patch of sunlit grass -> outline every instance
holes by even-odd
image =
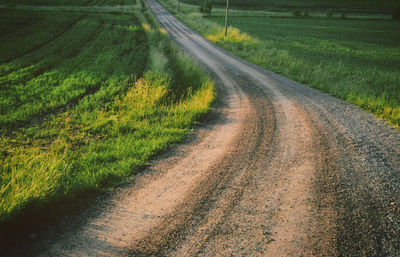
[[[238,28],[229,27],[227,33],[227,37],[225,38],[224,30],[222,29],[218,29],[215,33],[211,34],[207,34],[206,33],[205,38],[212,42],[216,43],[224,41],[228,41],[234,43],[238,43],[249,42],[253,40],[253,38],[246,33],[241,32]]]
[[[144,31],[151,31],[151,26],[150,25],[146,23],[142,23],[142,27]]]

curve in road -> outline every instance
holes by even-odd
[[[224,74],[236,81],[248,96],[257,113],[260,122],[269,108],[275,124],[268,154],[261,153],[254,162],[259,166],[252,171],[251,176],[254,181],[248,184],[234,210],[220,222],[218,232],[214,232],[194,253],[213,251],[238,254],[259,254],[269,256],[328,255],[395,256],[400,255],[400,217],[399,213],[400,185],[399,181],[400,163],[400,142],[398,133],[371,115],[352,105],[263,69],[233,56],[205,40],[180,22],[153,0],[148,0],[149,4],[154,14],[175,40],[197,59],[214,77],[219,77],[218,68],[209,63],[217,63],[221,70],[228,71]],[[192,243],[188,238],[180,249],[193,248],[194,242],[198,242],[198,234],[194,233]],[[265,102],[261,107],[258,102]]]
[[[231,256],[400,256],[400,136],[396,131],[359,108],[266,70],[232,55],[209,42],[180,22],[154,0],[146,0],[157,19],[175,41],[210,73],[216,82],[219,98],[206,123],[199,127],[188,142],[158,160],[131,185],[122,189],[111,197],[94,206],[79,218],[80,222],[73,223],[52,238],[41,238],[29,255],[52,256],[210,256],[216,255]]]

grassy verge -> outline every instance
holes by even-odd
[[[52,19],[59,20],[67,29],[38,48],[33,46],[26,54],[0,64],[1,76],[1,89],[0,186],[0,226],[2,232],[8,231],[16,223],[26,224],[33,220],[44,219],[52,214],[47,210],[59,208],[58,203],[105,191],[129,180],[147,163],[148,159],[172,144],[181,141],[196,121],[208,111],[214,98],[213,83],[183,54],[173,45],[167,35],[152,22],[150,15],[144,10],[133,15],[116,14],[75,14],[39,12],[28,16],[25,11],[19,11],[20,21],[9,21],[23,30],[25,25],[35,29],[35,24],[28,25],[24,17],[38,16],[40,20],[47,21],[42,29],[53,33]],[[16,37],[12,34],[4,32],[3,37],[14,40],[16,45],[24,45],[19,41],[29,42],[30,38]],[[34,42],[43,40],[32,35]]]
[[[400,49],[399,44],[400,36],[397,32],[400,28],[400,23],[390,20],[343,19],[323,18],[298,18],[292,17],[284,18],[252,17],[253,11],[247,11],[247,16],[238,16],[232,15],[228,38],[224,40],[223,31],[224,17],[209,16],[205,18],[199,14],[197,6],[182,5],[178,17],[211,41],[241,57],[268,69],[328,93],[359,106],[385,120],[396,127],[400,127]],[[171,10],[175,10],[176,0],[162,0],[161,3]]]

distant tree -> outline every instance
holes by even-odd
[[[301,17],[302,15],[302,13],[300,9],[296,9],[293,14],[294,14],[295,17]]]
[[[211,14],[212,8],[211,2],[210,4],[207,0],[205,0],[203,4],[203,5],[200,6],[200,12],[208,15]]]
[[[392,13],[392,19],[395,20],[400,20],[400,6],[396,8],[395,8]]]

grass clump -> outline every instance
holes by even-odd
[[[16,94],[21,100],[18,105],[14,100],[7,100],[8,94],[2,96],[13,111],[3,108],[0,146],[0,228],[4,228],[23,217],[25,224],[40,217],[47,217],[46,209],[54,203],[77,198],[94,193],[102,192],[131,179],[147,163],[148,159],[172,144],[181,141],[189,132],[192,125],[208,111],[215,95],[213,84],[189,59],[172,44],[168,36],[146,19],[150,15],[137,13],[136,15],[96,14],[77,18],[78,22],[60,37],[43,47],[23,56],[2,64],[3,78],[3,87]],[[39,119],[31,123],[32,114],[29,108],[22,108],[24,99],[28,104],[37,103]],[[45,113],[53,98],[64,107],[53,112]],[[28,68],[34,65],[40,65],[41,72],[31,72]],[[16,110],[25,115],[21,120],[12,115]],[[70,98],[70,93],[78,89],[77,94]],[[35,95],[31,93],[31,87],[36,87]],[[27,90],[15,90],[21,86]],[[75,46],[80,41],[80,48]],[[32,79],[36,83],[29,84]]]

